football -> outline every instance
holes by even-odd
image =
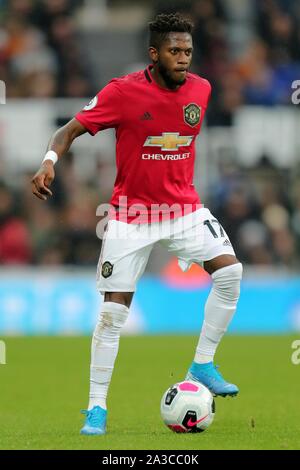
[[[161,401],[161,415],[164,422],[168,428],[177,433],[197,433],[202,432],[210,426],[213,421],[215,413],[215,403],[211,392],[202,384],[190,381],[183,381],[171,386],[164,394]]]

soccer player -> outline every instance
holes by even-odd
[[[159,241],[172,253],[176,255],[183,270],[187,270],[192,263],[202,264],[212,279],[212,288],[205,306],[205,317],[194,359],[187,373],[187,379],[203,383],[216,396],[235,396],[239,391],[238,387],[226,381],[214,365],[215,352],[235,312],[239,296],[242,267],[236,257],[227,235],[221,225],[201,203],[193,184],[193,177],[195,154],[195,140],[200,131],[211,92],[211,86],[207,80],[189,72],[193,52],[192,35],[192,24],[178,14],[161,15],[149,24],[150,33],[149,52],[152,63],[144,70],[111,80],[84,109],[62,128],[58,129],[49,142],[48,150],[40,168],[32,180],[32,192],[43,201],[52,195],[50,185],[54,178],[54,164],[67,152],[75,138],[87,132],[94,136],[100,130],[111,128],[116,129],[116,153],[117,175],[110,204],[116,209],[108,221],[99,259],[97,279],[100,292],[104,294],[104,300],[92,340],[90,378],[90,395],[85,424],[80,433],[87,435],[105,434],[107,417],[106,398],[118,350],[120,333],[129,313],[129,309],[137,283],[143,273],[154,244]],[[190,315],[194,312],[181,312]]]

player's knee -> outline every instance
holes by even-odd
[[[103,302],[99,316],[99,319],[96,328],[95,333],[98,337],[103,330],[115,330],[113,331],[119,330],[123,327],[127,319],[129,312],[129,308],[122,304],[113,302]]]
[[[237,301],[239,297],[240,293],[240,285],[242,277],[243,271],[243,267],[241,263],[236,263],[217,270],[212,275],[213,285],[215,290],[219,296],[225,300]]]
[[[134,292],[105,292],[105,302],[109,302],[118,303],[122,304],[129,308],[133,297]]]

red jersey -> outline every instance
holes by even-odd
[[[160,87],[153,79],[150,65],[145,71],[141,71],[111,80],[82,111],[74,117],[94,136],[98,131],[110,128],[116,128],[116,158],[117,174],[110,203],[122,212],[124,207],[131,221],[139,214],[151,215],[151,221],[154,221],[153,216],[163,213],[169,207],[176,207],[183,210],[171,213],[171,217],[185,214],[199,208],[200,200],[193,184],[195,153],[195,139],[199,133],[211,93],[211,87],[208,81],[194,74],[188,73],[186,80],[177,90],[171,90]],[[132,206],[140,209],[132,211]],[[142,219],[136,219],[137,224]]]

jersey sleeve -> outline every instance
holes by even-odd
[[[75,117],[87,130],[91,135],[95,135],[99,131],[110,128],[116,128],[120,124],[121,118],[121,99],[119,87],[113,80],[101,90],[80,112],[75,115]]]

